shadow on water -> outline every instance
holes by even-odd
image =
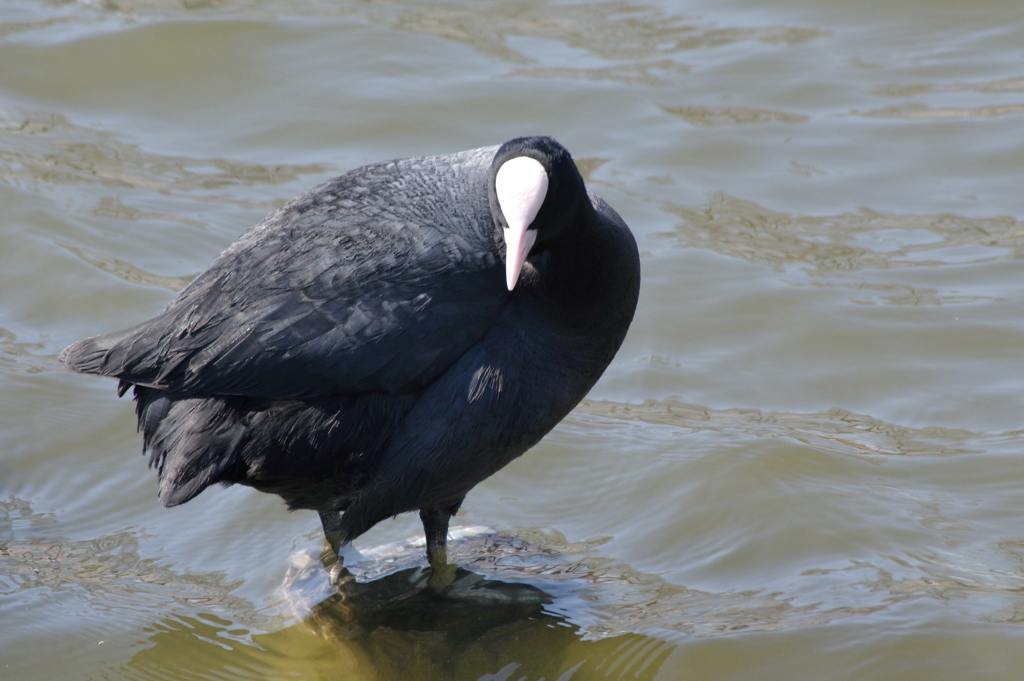
[[[336,595],[315,607],[313,613],[298,625],[340,653],[334,660],[348,670],[352,664],[369,679],[584,679],[604,670],[608,678],[652,679],[675,646],[643,635],[631,634],[605,639],[585,640],[579,627],[545,611],[539,600],[551,601],[551,597],[532,586],[485,579],[460,569],[453,588],[465,581],[464,591],[489,592],[482,598],[434,594],[428,589],[417,589],[409,596],[410,587],[420,576],[416,568],[395,573],[367,585],[357,594]]]
[[[275,648],[294,636],[312,637],[333,653],[326,658],[349,678],[400,679],[585,679],[600,671],[603,678],[652,679],[675,646],[638,633],[611,637],[591,636],[587,629],[552,610],[557,600],[573,600],[568,592],[580,588],[580,578],[587,565],[573,558],[573,550],[564,551],[478,526],[453,531],[449,557],[459,566],[450,585],[437,591],[429,586],[430,571],[423,565],[422,538],[376,547],[350,559],[340,587],[330,587],[317,556],[310,552],[296,554],[282,588],[285,602],[302,621],[287,630],[253,639],[259,646]]]
[[[459,567],[451,584],[438,593],[427,585],[428,571],[423,566],[405,567],[420,560],[422,549],[410,541],[390,546],[359,561],[340,587],[329,587],[326,574],[313,552],[297,553],[282,589],[282,606],[304,616],[297,623],[270,633],[251,634],[212,614],[161,622],[149,645],[134,656],[126,668],[145,678],[261,678],[385,679],[420,680],[483,679],[491,681],[538,679],[653,679],[676,646],[660,639],[633,633],[602,637],[592,637],[585,628],[548,609],[558,597],[522,579],[529,574],[548,573],[554,592],[562,591],[578,563],[542,563],[540,557],[553,553],[507,535],[496,534],[457,543],[453,558],[464,562],[470,550],[477,555],[467,561],[483,572],[501,573],[506,579],[489,578]],[[535,580],[546,587],[548,580]]]
[[[281,631],[253,636],[247,644],[230,639],[229,623],[208,617],[164,623],[150,639],[152,645],[139,652],[126,667],[134,678],[307,678],[364,680],[397,679],[412,681],[467,679],[494,681],[537,679],[653,679],[676,646],[648,636],[632,634],[597,640],[581,640],[578,628],[553,615],[479,603],[469,607],[446,608],[444,604],[423,602],[415,606],[407,602],[381,612],[353,628],[349,610],[334,600],[323,603],[310,618]]]

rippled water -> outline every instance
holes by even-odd
[[[1024,671],[1024,438],[1024,275],[1024,10],[1011,1],[758,2],[293,2],[286,0],[47,2],[0,0],[0,673],[15,679],[777,679],[1018,679]],[[128,401],[115,399],[113,382],[62,372],[55,355],[74,339],[134,323],[155,313],[226,245],[277,205],[326,177],[374,160],[474,148],[530,133],[553,134],[573,152],[591,185],[630,222],[643,252],[643,291],[636,321],[616,361],[585,403],[534,450],[471,492],[457,524],[491,526],[499,533],[465,539],[458,559],[496,592],[490,604],[410,602],[378,608],[404,571],[365,585],[367,600],[323,601],[322,585],[284,584],[296,560],[322,541],[314,514],[287,513],[278,499],[244,489],[215,489],[172,511],[160,508]],[[420,531],[411,515],[383,524],[360,540],[364,548],[400,541]]]

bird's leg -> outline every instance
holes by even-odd
[[[344,563],[341,553],[341,514],[336,511],[320,511],[319,515],[327,544],[321,557],[321,561],[328,572],[331,585],[338,586],[342,581],[343,574],[347,572],[344,568]]]
[[[428,507],[420,510],[420,517],[424,527],[428,561],[433,573],[430,580],[430,586],[436,590],[440,590],[449,585],[454,579],[457,566],[448,564],[446,543],[450,518],[456,513],[462,502],[461,498],[456,504],[445,507]]]
[[[446,541],[450,517],[446,510],[436,507],[420,509],[420,517],[423,524],[426,538],[426,547],[429,564],[435,571],[442,567],[447,565]]]
[[[340,558],[341,538],[341,515],[336,511],[319,511],[319,515],[328,547],[332,550],[336,557]]]

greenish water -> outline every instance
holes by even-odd
[[[0,2],[0,677],[15,679],[561,679],[1012,680],[1024,676],[1024,378],[1024,9],[1010,1],[778,2],[394,2],[184,1]],[[489,562],[485,545],[471,541],[461,559],[468,570],[547,593],[544,606],[456,608],[434,604],[371,612],[332,600],[299,614],[283,586],[293,555],[320,546],[318,519],[247,489],[214,489],[176,510],[160,507],[128,400],[116,400],[113,382],[65,373],[55,355],[74,339],[135,323],[155,313],[230,242],[277,205],[319,181],[367,162],[481,147],[533,132],[551,134],[571,149],[589,182],[631,224],[643,254],[641,307],[623,349],[587,401],[535,449],[472,492],[455,524],[492,526],[527,549]],[[380,525],[359,542],[367,548],[416,535],[420,522],[410,515]]]

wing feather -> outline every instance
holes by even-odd
[[[87,339],[68,347],[60,357],[71,368],[187,396],[210,395],[292,398],[377,391],[408,391],[428,384],[478,341],[493,324],[508,296],[487,198],[486,182],[493,148],[454,155],[378,164],[330,180],[282,207],[232,245],[154,319],[123,331]]]

